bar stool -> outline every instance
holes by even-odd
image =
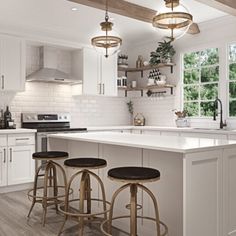
[[[112,180],[127,183],[118,189],[113,195],[110,208],[109,215],[108,219],[104,221],[101,225],[101,229],[104,235],[108,236],[112,236],[112,221],[118,219],[126,218],[130,218],[130,236],[137,236],[137,220],[138,218],[150,220],[155,222],[156,226],[156,236],[164,236],[168,234],[168,227],[164,223],[159,220],[159,214],[157,201],[153,193],[146,187],[141,184],[156,181],[160,179],[160,172],[156,169],[141,167],[119,167],[117,168],[113,168],[108,171],[108,177]],[[144,216],[137,216],[137,210],[143,207],[137,204],[137,195],[138,189],[140,189],[147,193],[151,198],[154,205],[155,214],[155,218]],[[130,203],[125,207],[130,210],[130,215],[126,216],[121,216],[113,217],[114,205],[115,201],[117,197],[121,192],[130,187]],[[161,234],[161,224],[163,229]]]
[[[41,165],[36,171],[34,179],[34,184],[33,188],[28,193],[29,199],[32,199],[32,204],[28,214],[29,218],[34,207],[35,203],[41,203],[43,208],[42,224],[45,226],[46,220],[47,207],[54,204],[56,208],[56,212],[58,212],[58,205],[61,201],[60,199],[64,197],[67,189],[67,182],[65,172],[63,168],[59,164],[54,161],[68,158],[68,153],[59,151],[49,151],[47,152],[38,152],[33,154],[32,157],[34,160],[45,161],[45,164]],[[58,180],[57,169],[61,171],[63,180],[63,185],[58,186]],[[38,182],[40,177],[43,177],[43,186],[39,187]],[[44,171],[44,174],[40,174],[40,171]],[[72,193],[71,189],[69,193]],[[59,189],[61,193],[59,193]]]
[[[72,217],[79,221],[79,236],[83,236],[85,218],[87,218],[87,221],[91,221],[96,219],[101,220],[107,219],[107,211],[108,213],[107,207],[110,203],[106,201],[105,190],[103,183],[99,176],[89,170],[100,169],[106,167],[107,163],[105,159],[91,158],[88,157],[84,158],[79,158],[69,159],[64,162],[65,167],[77,169],[82,169],[75,173],[70,179],[68,183],[67,190],[65,198],[65,203],[60,205],[59,209],[65,216],[65,218],[58,235],[61,235],[62,232],[68,217]],[[91,178],[89,177],[94,177],[97,181],[100,187],[102,196],[101,195],[101,199],[93,198],[91,196]],[[80,176],[79,198],[69,199],[69,190],[74,182]],[[102,202],[103,209],[96,212],[92,212],[92,201],[98,202]],[[75,209],[72,205],[72,203],[76,203],[78,205],[78,209]],[[104,218],[97,217],[104,214]],[[86,212],[85,209],[85,202],[86,204]]]

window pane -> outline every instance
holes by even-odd
[[[201,52],[200,61],[201,61],[201,65],[203,66],[210,65],[214,65],[219,63],[219,57],[218,48],[210,48],[212,49],[207,49]]]
[[[236,116],[236,101],[230,101],[229,108],[230,117],[231,116]]]
[[[199,116],[199,109],[198,102],[189,102],[184,104],[184,110],[188,113],[186,114],[190,117],[194,116],[196,116],[194,117]]]
[[[200,92],[201,100],[212,100],[218,97],[218,84],[205,84],[207,85],[202,85],[200,88]]]
[[[192,52],[194,53],[190,53],[184,54],[184,67],[185,69],[190,68],[195,68],[199,66],[199,52]]]
[[[236,80],[236,63],[232,63],[234,64],[230,64],[229,69],[229,79],[232,80]]]
[[[231,46],[230,44],[230,53],[229,58],[230,62],[236,62],[236,44],[232,44]]]
[[[214,106],[214,102],[201,102],[200,107],[201,112],[201,116],[208,117],[212,116],[213,117]]]
[[[229,85],[229,97],[232,98],[236,98],[236,82],[230,82]]]
[[[184,84],[192,84],[199,83],[199,70],[192,70],[188,71],[184,71]]]
[[[185,101],[194,100],[198,100],[198,86],[185,86],[184,89],[184,99]]]
[[[215,66],[217,67],[203,68],[202,67],[201,74],[201,82],[210,82],[219,81],[219,66]]]

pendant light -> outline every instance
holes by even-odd
[[[181,36],[183,36],[187,31],[190,26],[193,22],[193,17],[182,4],[179,3],[179,0],[164,0],[165,2],[166,12],[156,15],[153,19],[153,26],[164,30],[169,30],[171,31],[170,36],[167,37],[172,41],[177,38],[174,34],[174,31],[181,31]],[[181,10],[178,8],[182,8]]]
[[[109,21],[108,10],[108,0],[106,0],[106,6],[105,17],[105,21],[100,23],[101,29],[103,33],[103,35],[97,36],[92,38],[91,40],[91,44],[97,49],[105,49],[105,57],[107,58],[108,56],[113,54],[117,52],[122,43],[122,39],[118,36],[113,35],[113,36],[108,34],[112,32],[113,23]]]

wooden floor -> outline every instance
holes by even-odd
[[[31,215],[30,219],[26,218],[31,205],[31,202],[28,200],[26,191],[21,191],[19,192],[15,192],[4,194],[0,194],[0,236],[53,236],[57,235],[61,225],[63,221],[63,216],[57,215],[53,209],[48,210],[46,227],[42,227],[41,220],[42,212],[42,208],[40,204],[36,204]],[[73,236],[78,235],[78,226],[75,221],[68,220],[66,225],[65,230],[62,235],[65,236]],[[99,231],[99,226],[96,224],[90,227],[86,227],[85,231],[84,236],[99,236],[103,234]],[[116,236],[121,235],[117,231]]]

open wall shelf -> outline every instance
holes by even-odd
[[[143,77],[143,72],[149,70],[157,69],[166,67],[170,67],[171,71],[172,74],[173,72],[173,66],[175,66],[175,64],[173,63],[162,63],[158,64],[154,66],[147,66],[139,68],[130,68],[118,67],[118,71],[123,72],[125,72],[126,78],[128,74],[128,72],[141,72],[141,77]]]
[[[173,95],[173,89],[177,86],[169,84],[164,84],[166,85],[153,85],[144,87],[130,88],[122,87],[118,87],[118,89],[126,91],[125,92],[125,96],[127,97],[128,92],[131,91],[139,91],[141,92],[141,96],[143,96],[145,90],[148,91],[158,90],[163,89],[170,89],[170,94]],[[158,92],[161,93],[163,92]]]

